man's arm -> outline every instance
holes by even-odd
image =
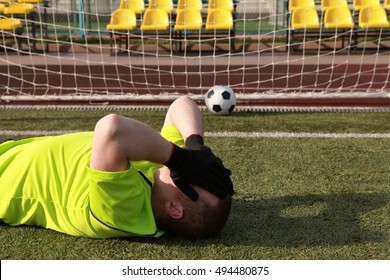
[[[121,171],[129,169],[129,160],[146,160],[161,164],[165,164],[170,157],[172,150],[172,146],[170,142],[165,139],[156,131],[145,124],[138,121],[114,114],[110,114],[99,120],[95,127],[91,160],[90,165],[93,169],[105,171]],[[200,112],[193,100],[187,97],[181,97],[173,102],[169,108],[165,120],[164,125],[173,125],[177,127],[185,140],[190,135],[197,134],[203,136],[203,125]]]
[[[110,114],[99,120],[95,127],[90,167],[93,169],[105,171],[123,171],[129,169],[129,160],[146,160],[160,164],[164,164],[170,157],[172,150],[172,146],[170,142],[161,137],[159,133],[147,125],[132,119],[113,114]]]
[[[157,131],[145,124],[133,119],[114,114],[109,114],[98,121],[95,127],[91,159],[90,164],[91,168],[104,171],[120,171],[127,170],[129,166],[129,161],[145,160],[160,164],[179,166],[189,157],[199,159],[199,154],[193,156],[183,151],[161,136]],[[202,135],[203,126],[200,114],[195,104],[192,100],[186,98],[182,98],[174,102],[168,112],[165,122],[166,125],[176,125],[182,128],[184,135],[189,136],[195,134]],[[176,109],[184,114],[175,114]],[[197,167],[194,163],[193,166],[185,166],[185,168]],[[189,113],[183,113],[187,109]]]
[[[213,175],[207,178],[203,183],[200,180],[198,186],[199,186],[220,197],[223,197],[227,194],[231,195],[234,193],[232,183],[230,179],[231,172],[223,166],[222,161],[213,154],[210,148],[204,145],[203,134],[203,123],[200,111],[194,101],[188,97],[181,97],[172,103],[167,113],[164,125],[173,125],[179,130],[185,141],[185,144],[188,150],[196,151],[203,155],[205,161],[212,160],[212,164],[208,165],[209,170]],[[190,186],[188,181],[183,178],[185,177],[181,172],[171,171],[171,176],[175,184],[188,196],[193,200],[198,200],[198,193]]]
[[[164,126],[172,125],[176,127],[180,132],[185,141],[189,136],[194,135],[199,135],[203,137],[203,123],[200,111],[195,103],[190,97],[184,96],[174,101],[169,108],[165,119]]]
[[[111,172],[128,170],[130,161],[145,160],[165,165],[178,175],[178,179],[182,182],[182,190],[194,200],[197,200],[197,194],[190,190],[191,195],[183,189],[189,189],[189,182],[202,187],[218,196],[223,197],[228,193],[232,194],[232,184],[230,178],[230,171],[223,166],[221,161],[217,158],[209,150],[199,149],[189,150],[183,149],[173,144],[165,139],[156,131],[147,125],[132,119],[113,114],[111,114],[98,121],[95,127],[90,166],[93,169]],[[186,98],[181,98],[172,105],[166,119],[166,125],[176,125],[184,130],[181,132],[184,137],[199,133],[202,134],[203,126],[200,113],[194,103]],[[175,113],[175,108],[178,110],[189,110],[189,118],[180,117],[180,114]],[[182,109],[180,102],[184,103]],[[190,126],[186,130],[185,126]]]

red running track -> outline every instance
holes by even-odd
[[[279,106],[357,106],[390,107],[390,100],[383,94],[379,98],[376,92],[385,93],[390,89],[389,76],[389,66],[385,64],[376,65],[370,64],[341,64],[335,67],[330,64],[312,65],[294,65],[240,65],[166,65],[152,66],[132,65],[131,67],[110,65],[48,65],[20,66],[0,65],[0,96],[25,95],[41,96],[45,95],[60,96],[98,95],[102,96],[135,94],[140,95],[158,95],[162,93],[203,94],[212,86],[216,84],[230,84],[236,93],[244,94],[261,93],[282,93],[284,97],[250,99],[240,100],[242,105]],[[103,103],[129,105],[155,105],[166,104],[169,100],[150,101],[135,98],[130,101],[108,100]],[[303,93],[323,93],[320,98],[308,97]],[[69,103],[69,101],[40,101],[41,104],[56,103]],[[365,93],[363,97],[356,97],[355,93]],[[80,100],[71,104],[85,104]],[[333,93],[343,93],[342,98]],[[20,101],[21,105],[30,102]],[[0,105],[7,105],[3,101]]]

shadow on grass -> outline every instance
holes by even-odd
[[[381,225],[382,216],[368,212],[382,209],[390,200],[390,194],[349,194],[290,196],[285,196],[276,198],[253,200],[236,200],[233,207],[228,227],[224,231],[224,237],[229,236],[226,241],[223,237],[221,242],[233,243],[239,239],[239,244],[271,247],[280,246],[285,247],[331,245],[346,245],[355,243],[382,242],[388,239],[388,234]],[[364,225],[360,219],[364,216]]]
[[[237,248],[237,246],[248,246],[243,248],[267,247],[272,248],[294,248],[303,247],[302,249],[319,246],[346,246],[356,244],[380,244],[388,241],[389,235],[389,216],[390,194],[375,194],[351,194],[284,196],[275,198],[250,200],[236,199],[233,204],[232,212],[228,222],[222,233],[215,238],[193,242],[167,235],[158,239],[142,237],[100,240],[70,236],[41,228],[25,226],[14,227],[6,226],[0,222],[0,238],[2,242],[0,253],[1,259],[152,259],[156,259],[156,253],[163,259],[198,259],[207,258],[224,259],[223,255],[214,246]],[[243,252],[238,252],[240,258]],[[206,253],[203,253],[202,246]],[[207,253],[211,250],[212,254]]]

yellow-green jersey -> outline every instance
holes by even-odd
[[[147,236],[160,237],[164,232],[157,228],[153,214],[151,202],[151,193],[154,181],[154,173],[161,166],[150,162],[144,161],[131,162],[128,170],[120,172],[107,172],[94,170],[89,167],[93,137],[93,132],[82,132],[57,136],[38,137],[6,142],[0,145],[0,220],[11,225],[37,225],[75,236],[83,236],[95,238],[125,237],[136,236]],[[179,131],[172,126],[162,128],[161,135],[176,144],[183,147],[184,143]]]

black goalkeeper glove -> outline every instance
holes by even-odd
[[[203,139],[197,134],[197,140],[193,140],[187,139],[186,144],[189,150],[182,149],[174,144],[171,158],[165,165],[171,169],[171,176],[176,186],[195,202],[198,199],[199,195],[189,184],[191,183],[203,188],[213,194],[221,198],[225,197],[227,194],[232,195],[234,194],[232,180],[230,179],[231,171],[223,166],[222,161],[211,152],[211,149],[203,145]]]
[[[211,152],[211,149],[208,147],[204,145],[204,141],[202,136],[196,134],[192,134],[187,138],[185,142],[185,146],[190,150],[204,150],[210,152]]]
[[[219,157],[215,156],[211,149],[208,146],[204,145],[204,140],[202,136],[195,134],[191,134],[186,140],[185,144],[188,150],[198,150],[207,153],[211,154],[209,155],[215,158],[215,164],[218,165],[221,172],[225,172],[226,177],[227,176],[229,180],[227,180],[225,185],[221,185],[223,191],[227,194],[232,195],[234,194],[233,185],[230,179],[231,171],[223,166],[222,160]]]

